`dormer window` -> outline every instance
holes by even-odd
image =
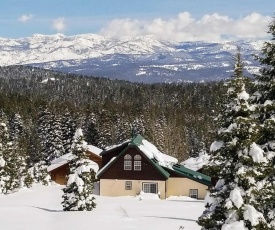
[[[134,158],[134,170],[137,171],[141,171],[141,156],[139,155],[135,155]]]
[[[124,156],[124,170],[132,170],[132,157],[128,154]]]

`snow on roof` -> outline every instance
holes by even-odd
[[[185,166],[187,168],[192,170],[197,171],[203,167],[203,166],[208,164],[209,163],[210,155],[209,155],[206,153],[202,153],[197,157],[192,157],[182,162],[181,165]]]
[[[107,150],[108,150],[108,151],[112,149],[114,149],[123,145],[127,143],[130,143],[131,141],[132,140],[127,140],[119,144],[115,145],[108,146],[104,149]]]
[[[138,147],[149,159],[153,159],[154,158],[158,161],[159,165],[169,168],[171,168],[174,164],[178,163],[178,160],[175,158],[171,156],[165,154],[159,151],[156,147],[156,146],[144,139],[143,139],[140,145],[138,145]]]
[[[67,153],[69,154],[66,154],[58,158],[53,160],[52,162],[51,160],[51,164],[47,169],[47,171],[50,172],[57,168],[58,168],[64,165],[69,162],[75,157],[72,153]],[[97,165],[98,164],[92,161],[91,162]],[[96,172],[97,172],[98,168],[97,170],[93,170]]]
[[[75,156],[71,153],[67,153],[69,154],[66,154],[58,158],[53,160],[52,162],[51,160],[51,164],[47,169],[48,173],[49,172],[57,168],[58,168],[72,160],[74,157]]]
[[[88,145],[86,146],[88,151],[93,153],[99,156],[99,155],[103,150],[93,145]]]

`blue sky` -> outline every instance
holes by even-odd
[[[62,33],[68,36],[73,35],[87,33],[94,33],[111,36],[127,35],[132,36],[151,34],[172,38],[174,34],[175,40],[216,40],[228,38],[262,38],[267,29],[266,26],[268,21],[274,16],[275,8],[275,0],[232,0],[228,1],[214,0],[49,0],[45,1],[35,0],[0,0],[0,37],[13,38],[26,37],[35,34],[49,34]],[[202,31],[205,35],[198,34],[198,30]],[[228,31],[224,27],[228,26]],[[232,33],[236,30],[236,34]]]

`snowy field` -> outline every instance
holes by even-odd
[[[63,193],[61,190],[62,186],[57,185],[49,186],[36,185],[30,189],[22,189],[18,192],[8,195],[0,195],[0,230],[84,230],[89,229],[112,230],[118,230],[122,229],[133,230],[176,230],[180,229],[189,230],[201,229],[195,222],[204,209],[203,201],[197,201],[187,197],[183,198],[176,197],[165,200],[161,200],[151,197],[141,197],[141,199],[137,197],[104,197],[96,196],[97,208],[89,212],[62,212],[61,197]]]

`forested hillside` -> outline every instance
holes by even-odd
[[[30,67],[16,66],[0,67],[0,96],[1,122],[7,121],[11,139],[18,138],[22,149],[27,153],[30,166],[44,158],[47,162],[69,151],[72,138],[76,128],[80,127],[84,130],[86,141],[101,148],[116,144],[130,138],[132,134],[139,133],[152,142],[164,152],[183,160],[190,155],[196,155],[202,148],[207,148],[213,139],[214,119],[218,109],[218,102],[223,99],[223,89],[221,83],[215,83],[153,84],[149,85],[109,79],[75,75],[56,72]]]

